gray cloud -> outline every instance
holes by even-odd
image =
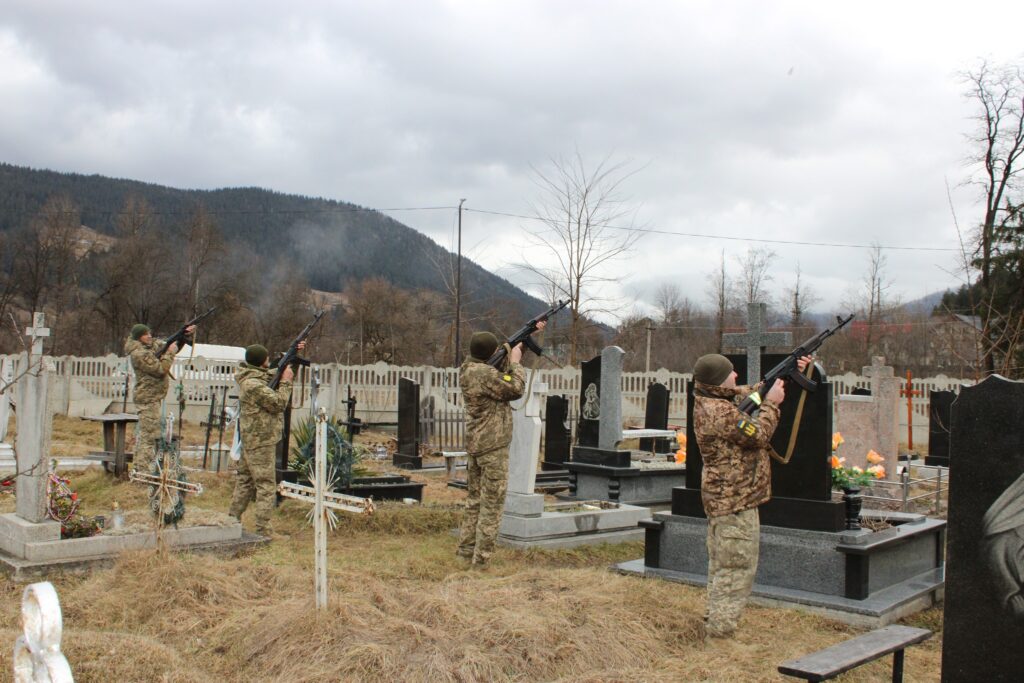
[[[953,74],[978,56],[1015,57],[1022,10],[1000,3],[996,25],[984,6],[966,13],[867,3],[856,8],[807,3],[537,2],[508,3],[436,2],[311,3],[288,7],[270,2],[221,3],[37,2],[9,1],[0,22],[0,145],[10,163],[147,180],[181,187],[257,186],[381,207],[453,205],[464,196],[469,207],[523,214],[536,196],[529,169],[577,149],[595,161],[611,153],[641,169],[627,184],[642,223],[663,230],[801,241],[953,246],[956,242],[944,187],[948,178],[962,225],[977,220],[976,196],[962,187],[969,110]],[[747,248],[742,242],[652,235],[641,240],[637,254],[611,268],[621,283],[608,291],[627,300],[650,298],[659,282],[675,281],[695,300],[703,300],[704,282],[721,249],[736,255]],[[865,268],[864,251],[772,244],[779,256],[776,285],[787,285],[796,264],[832,309]],[[480,263],[522,284],[530,284],[512,264],[541,256],[523,249],[523,220],[466,213],[464,243]],[[906,299],[953,285],[954,253],[889,251],[890,273]],[[453,212],[401,212],[393,215],[443,244],[452,244]]]

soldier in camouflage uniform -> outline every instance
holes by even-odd
[[[276,373],[269,366],[269,355],[267,349],[259,344],[246,347],[245,360],[235,372],[235,379],[241,390],[241,411],[239,425],[241,435],[242,453],[237,466],[237,477],[229,513],[240,520],[249,503],[254,500],[254,514],[257,534],[271,536],[270,520],[276,497],[275,450],[282,436],[282,415],[287,406],[291,395],[293,372],[291,367],[285,368],[276,392],[267,385]],[[299,345],[300,350],[305,346],[304,342]]]
[[[763,399],[756,417],[748,417],[737,409],[737,404],[753,391],[752,387],[736,386],[737,375],[728,359],[718,354],[709,354],[699,358],[694,368],[694,429],[703,460],[702,483],[702,501],[708,520],[707,550],[709,559],[705,624],[706,634],[711,637],[728,637],[735,631],[743,608],[751,591],[757,567],[759,547],[759,517],[757,507],[770,500],[770,441],[779,421],[779,407],[785,397],[783,382],[777,382]],[[804,357],[798,362],[801,372],[812,359]],[[745,430],[738,427],[745,420]]]
[[[519,363],[522,356],[522,343],[510,350],[504,372],[485,363],[499,347],[496,337],[488,332],[477,332],[471,338],[470,355],[460,368],[460,382],[467,418],[466,430],[467,464],[467,496],[456,556],[476,566],[486,566],[494,549],[504,505],[507,486],[509,450],[512,434],[512,412],[509,403],[521,397],[525,388],[524,370]],[[543,329],[545,323],[540,323],[537,331]]]
[[[166,342],[154,340],[149,327],[143,324],[135,324],[125,344],[125,352],[130,358],[136,379],[134,390],[134,402],[137,408],[139,420],[138,434],[133,457],[133,466],[136,471],[151,473],[155,456],[155,440],[160,437],[160,406],[168,391],[171,366],[178,349],[177,344],[172,344],[160,359],[156,355],[164,346]],[[189,326],[189,334],[194,332],[196,326]]]

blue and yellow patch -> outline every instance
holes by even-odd
[[[756,424],[747,420],[740,420],[737,425],[737,429],[749,437],[753,437],[757,433],[758,429]]]

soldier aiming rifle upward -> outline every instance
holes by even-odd
[[[531,350],[539,357],[543,355],[543,350],[531,336],[542,328],[549,318],[568,305],[569,300],[560,301],[546,311],[530,320],[507,340],[505,344],[501,345],[487,361],[487,364],[497,369],[503,369],[507,357],[511,350],[520,344]]]

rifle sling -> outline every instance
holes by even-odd
[[[773,448],[769,451],[771,457],[782,464],[788,464],[794,452],[807,393],[808,392],[802,389],[798,404],[797,409],[785,455],[781,457]],[[810,363],[805,371],[808,380],[813,372],[813,363]]]

